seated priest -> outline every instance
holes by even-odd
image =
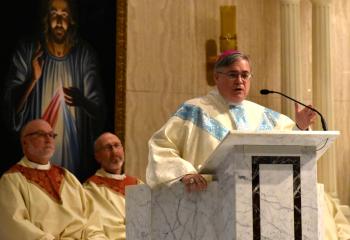
[[[85,190],[94,200],[94,206],[101,216],[101,221],[106,235],[108,239],[119,240],[126,239],[125,224],[125,190],[126,186],[139,184],[142,183],[139,179],[123,174],[124,156],[124,151],[120,139],[115,135],[109,132],[101,134],[95,142],[94,149],[95,159],[102,167],[84,183]]]
[[[0,207],[1,211],[0,224],[0,239],[12,240],[25,239],[43,239],[47,240],[58,239],[106,239],[99,221],[99,217],[93,213],[90,207],[91,203],[79,181],[67,170],[63,168],[50,163],[50,159],[54,153],[55,149],[55,144],[54,139],[56,136],[51,127],[45,120],[37,119],[29,122],[22,128],[20,137],[24,156],[19,162],[2,175],[0,182]]]
[[[222,53],[217,60],[214,67],[214,79],[217,87],[206,95],[189,100],[182,104],[172,117],[166,122],[164,126],[153,135],[149,141],[149,157],[146,172],[146,182],[152,187],[161,184],[171,184],[178,181],[183,183],[188,192],[204,191],[207,187],[207,180],[197,172],[198,167],[208,158],[231,130],[265,131],[286,130],[307,130],[316,118],[316,113],[308,108],[299,109],[299,105],[295,103],[295,114],[296,122],[292,121],[289,117],[253,102],[246,100],[252,80],[252,70],[248,56],[237,50],[229,50]],[[337,225],[336,219],[332,217],[324,221],[332,221],[335,227],[329,230],[327,224],[325,227],[327,232],[332,232],[333,236],[337,236],[337,232],[343,232],[346,237],[350,236],[345,234],[350,224]]]

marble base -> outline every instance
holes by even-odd
[[[218,181],[210,183],[208,189],[201,193],[186,193],[182,183],[176,183],[169,187],[164,185],[151,189],[146,185],[127,188],[126,202],[127,222],[127,239],[171,240],[184,239],[213,240],[242,239],[319,239],[318,213],[315,162],[309,160],[315,156],[306,148],[299,147],[300,156],[295,154],[296,148],[289,149],[289,156],[281,156],[273,154],[267,154],[261,155],[259,146],[235,146],[231,154],[227,156],[218,169]],[[288,153],[287,147],[283,152]]]
[[[200,193],[194,193],[188,194],[184,189],[182,183],[174,183],[171,187],[163,186],[152,190],[146,185],[128,187],[127,192],[126,206],[127,218],[126,222],[127,226],[127,239],[153,240],[158,239],[168,240],[173,239],[200,239],[205,240],[226,239],[220,235],[227,231],[222,231],[222,224],[215,221],[217,213],[221,211],[220,206],[216,205],[218,194],[218,186],[215,182],[210,184],[207,191]]]

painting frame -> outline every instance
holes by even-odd
[[[115,133],[119,137],[123,144],[125,140],[125,123],[126,93],[126,89],[127,51],[127,0],[118,0],[116,6],[116,68],[115,91]]]

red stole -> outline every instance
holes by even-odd
[[[48,170],[43,170],[35,169],[16,164],[7,171],[7,173],[20,172],[29,182],[34,184],[41,188],[45,192],[55,201],[59,203],[63,203],[60,196],[61,188],[64,179],[65,173],[64,169],[57,166],[51,165],[51,168]]]
[[[95,176],[90,177],[87,181],[90,181],[100,186],[102,185],[107,187],[114,191],[123,195],[124,197],[125,195],[125,187],[129,185],[134,185],[138,184],[138,182],[137,178],[129,176],[126,176],[126,178],[122,180],[119,180],[111,178],[94,175]]]

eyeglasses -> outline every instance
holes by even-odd
[[[114,147],[116,149],[118,149],[122,148],[122,144],[120,143],[116,143],[114,144],[107,144],[99,148],[98,151],[113,151]]]
[[[216,72],[224,75],[230,80],[235,80],[239,78],[240,76],[244,81],[245,79],[245,81],[250,79],[252,75],[250,72],[237,72],[234,71],[230,72],[226,72],[228,73],[220,72]]]
[[[31,136],[41,137],[43,138],[48,137],[54,139],[57,137],[57,134],[53,132],[52,132],[36,131],[35,132],[29,133],[24,136],[24,137]]]

